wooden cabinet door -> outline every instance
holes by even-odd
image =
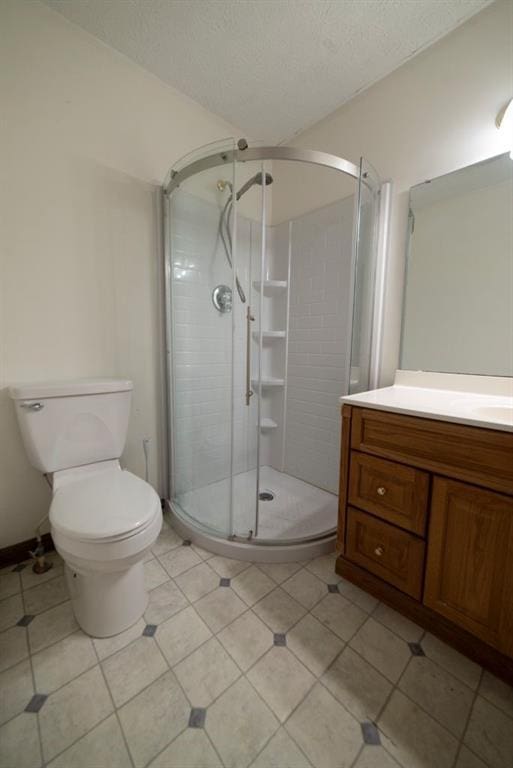
[[[429,531],[424,604],[503,652],[513,656],[513,499],[502,495],[463,483],[436,477],[434,481]]]

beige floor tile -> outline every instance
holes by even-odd
[[[255,566],[251,566],[231,580],[231,585],[234,590],[247,605],[252,606],[258,601],[275,588],[275,582]]]
[[[326,584],[335,584],[341,581],[341,577],[335,572],[336,553],[330,553],[332,554],[322,555],[311,560],[305,567],[314,574]]]
[[[327,593],[327,589],[326,584],[319,579],[312,573],[305,569],[301,569],[282,584],[282,588],[298,602],[310,611]]]
[[[220,587],[219,588],[205,596],[195,603],[195,609],[212,631],[216,633],[229,624],[242,613],[247,609],[246,605],[235,593],[230,587]]]
[[[205,642],[212,634],[207,626],[192,607],[190,606],[159,626],[155,637],[162,652],[172,667]]]
[[[141,636],[145,626],[146,622],[141,619],[132,626],[115,636],[104,638],[93,638],[93,642],[100,661],[113,654]]]
[[[113,711],[112,703],[99,666],[97,666],[50,695],[39,712],[39,718],[44,759],[48,762],[54,757],[108,716]]]
[[[479,690],[480,695],[482,696],[511,717],[513,717],[513,687],[493,675],[487,671],[484,671]]]
[[[204,561],[211,559],[216,554],[205,549],[194,543],[192,543],[192,547],[198,556]]]
[[[280,584],[289,578],[303,566],[298,562],[293,562],[291,563],[256,563],[257,567],[265,573],[278,584]]]
[[[461,681],[476,691],[480,680],[481,672],[481,667],[460,653],[431,634],[427,633],[422,640],[422,647],[426,655]]]
[[[290,718],[285,727],[288,732],[314,765],[324,768],[350,768],[362,744],[362,739],[360,725],[336,700],[323,686],[317,683]]]
[[[455,765],[455,768],[487,768],[486,764],[466,747],[463,745],[462,747]]]
[[[200,557],[194,551],[191,546],[181,546],[168,552],[163,555],[159,556],[159,560],[162,565],[170,576],[174,578],[186,571],[202,562]]]
[[[203,729],[189,728],[184,731],[150,763],[149,768],[222,768],[222,763]]]
[[[311,768],[311,764],[296,744],[284,729],[280,728],[252,764],[251,768]]]
[[[149,602],[144,615],[145,623],[158,625],[177,613],[189,605],[187,599],[173,581],[169,580],[149,592]]]
[[[29,702],[34,692],[32,679],[32,675],[30,661],[27,659],[1,673],[0,674],[0,724],[5,722],[22,711]]]
[[[169,525],[163,525],[160,533],[152,549],[153,554],[159,556],[164,554],[177,547],[182,545],[182,539]]]
[[[306,695],[315,682],[315,678],[286,647],[273,646],[252,668],[247,674],[248,679],[280,720],[284,722],[293,710]]]
[[[411,657],[411,652],[407,644],[396,635],[381,624],[369,618],[350,642],[350,646],[368,661],[389,680],[396,683]]]
[[[347,647],[322,677],[321,681],[340,702],[360,721],[367,720],[374,721],[380,711],[392,689],[392,684],[371,665],[349,647]]]
[[[400,768],[399,764],[390,756],[382,746],[365,746],[362,751],[355,764],[354,763],[354,768]]]
[[[143,636],[115,654],[102,661],[102,667],[116,706],[120,707],[166,671],[167,667],[165,660],[157,644],[153,638]]]
[[[175,674],[193,707],[206,707],[239,677],[240,671],[217,639],[213,637],[205,643],[184,660],[174,667]]]
[[[287,646],[315,676],[320,676],[328,667],[337,655],[342,651],[345,643],[309,613],[303,618],[287,633]]]
[[[208,711],[205,728],[208,734],[227,768],[247,768],[279,726],[279,722],[245,678],[240,678],[211,705]]]
[[[119,716],[136,768],[142,768],[174,739],[187,725],[190,712],[190,706],[173,673],[168,671],[119,710]]]
[[[157,559],[154,558],[144,563],[144,581],[146,590],[150,591],[154,589],[169,580],[169,575]]]
[[[0,672],[18,663],[28,657],[27,629],[23,627],[14,626],[0,633]]]
[[[49,764],[48,768],[130,768],[130,759],[118,721],[115,715],[111,715],[91,731],[62,753]]]
[[[49,610],[35,617],[28,627],[29,646],[32,654],[50,645],[75,631],[79,628],[72,610],[71,602],[68,601]]]
[[[20,593],[21,587],[20,576],[18,572],[13,572],[11,567],[0,571],[0,600],[2,600],[16,594]]]
[[[260,601],[253,608],[254,612],[267,624],[274,633],[285,633],[301,618],[305,615],[306,609],[295,600],[280,587],[277,587]]]
[[[474,693],[471,689],[445,670],[426,657],[413,656],[401,679],[399,687],[402,691],[425,710],[459,739],[463,734],[474,698]]]
[[[35,714],[23,712],[0,728],[0,767],[5,768],[40,768],[42,761],[39,738],[38,722]]]
[[[50,693],[81,674],[88,669],[96,665],[97,659],[91,638],[80,631],[69,636],[47,648],[35,654],[32,658],[36,689],[40,693]]]
[[[375,609],[379,601],[371,595],[365,591],[348,581],[342,578],[338,583],[339,593],[357,605],[362,609],[369,613]]]
[[[32,588],[24,591],[24,596],[25,612],[30,615],[36,615],[45,611],[68,600],[69,598],[65,577],[61,575]]]
[[[372,614],[372,618],[383,624],[397,635],[407,642],[419,642],[424,632],[422,628],[382,602]]]
[[[251,611],[247,611],[220,632],[218,638],[232,657],[244,672],[273,645],[273,632]]]
[[[37,574],[32,569],[33,562],[32,561],[20,572],[22,587],[25,590],[42,584],[64,574],[64,562],[57,552],[51,552],[45,555],[45,559],[52,563],[52,567],[43,574]]]
[[[207,563],[203,562],[174,578],[177,584],[191,602],[195,602],[219,586],[220,577]]]
[[[513,720],[479,695],[475,702],[464,739],[466,745],[492,768],[513,768]]]
[[[0,631],[2,631],[16,624],[16,623],[25,613],[23,606],[21,594],[16,594],[0,601]]]
[[[368,614],[360,608],[338,594],[330,593],[319,603],[312,609],[312,614],[328,628],[345,641],[349,641],[368,617]]]
[[[209,559],[209,564],[220,577],[227,578],[233,578],[243,571],[250,567],[252,563],[224,557],[216,555]]]
[[[400,692],[396,690],[393,694],[378,722],[383,746],[406,768],[451,768],[455,759],[458,743],[456,739],[433,719]]]

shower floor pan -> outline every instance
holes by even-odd
[[[236,536],[235,540],[220,538],[220,532],[229,529],[229,504],[230,480],[226,479],[179,495],[175,503],[170,505],[172,523],[181,535],[216,553],[241,559],[282,562],[297,559],[304,559],[332,551],[334,547],[338,508],[337,496],[265,465],[260,471],[260,491],[274,493],[274,499],[260,502],[258,538],[245,541],[249,531],[254,529],[255,521],[256,469],[234,476],[233,530]]]

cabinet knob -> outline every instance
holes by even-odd
[[[386,488],[382,486],[381,486],[377,488],[377,492],[379,496],[384,496],[386,493]]]
[[[374,552],[376,556],[380,557],[382,556],[384,552],[384,548],[380,545],[375,548]]]

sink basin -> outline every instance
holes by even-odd
[[[509,406],[480,406],[475,408],[474,409],[474,413],[481,418],[499,421],[509,425],[513,425],[513,407]]]

